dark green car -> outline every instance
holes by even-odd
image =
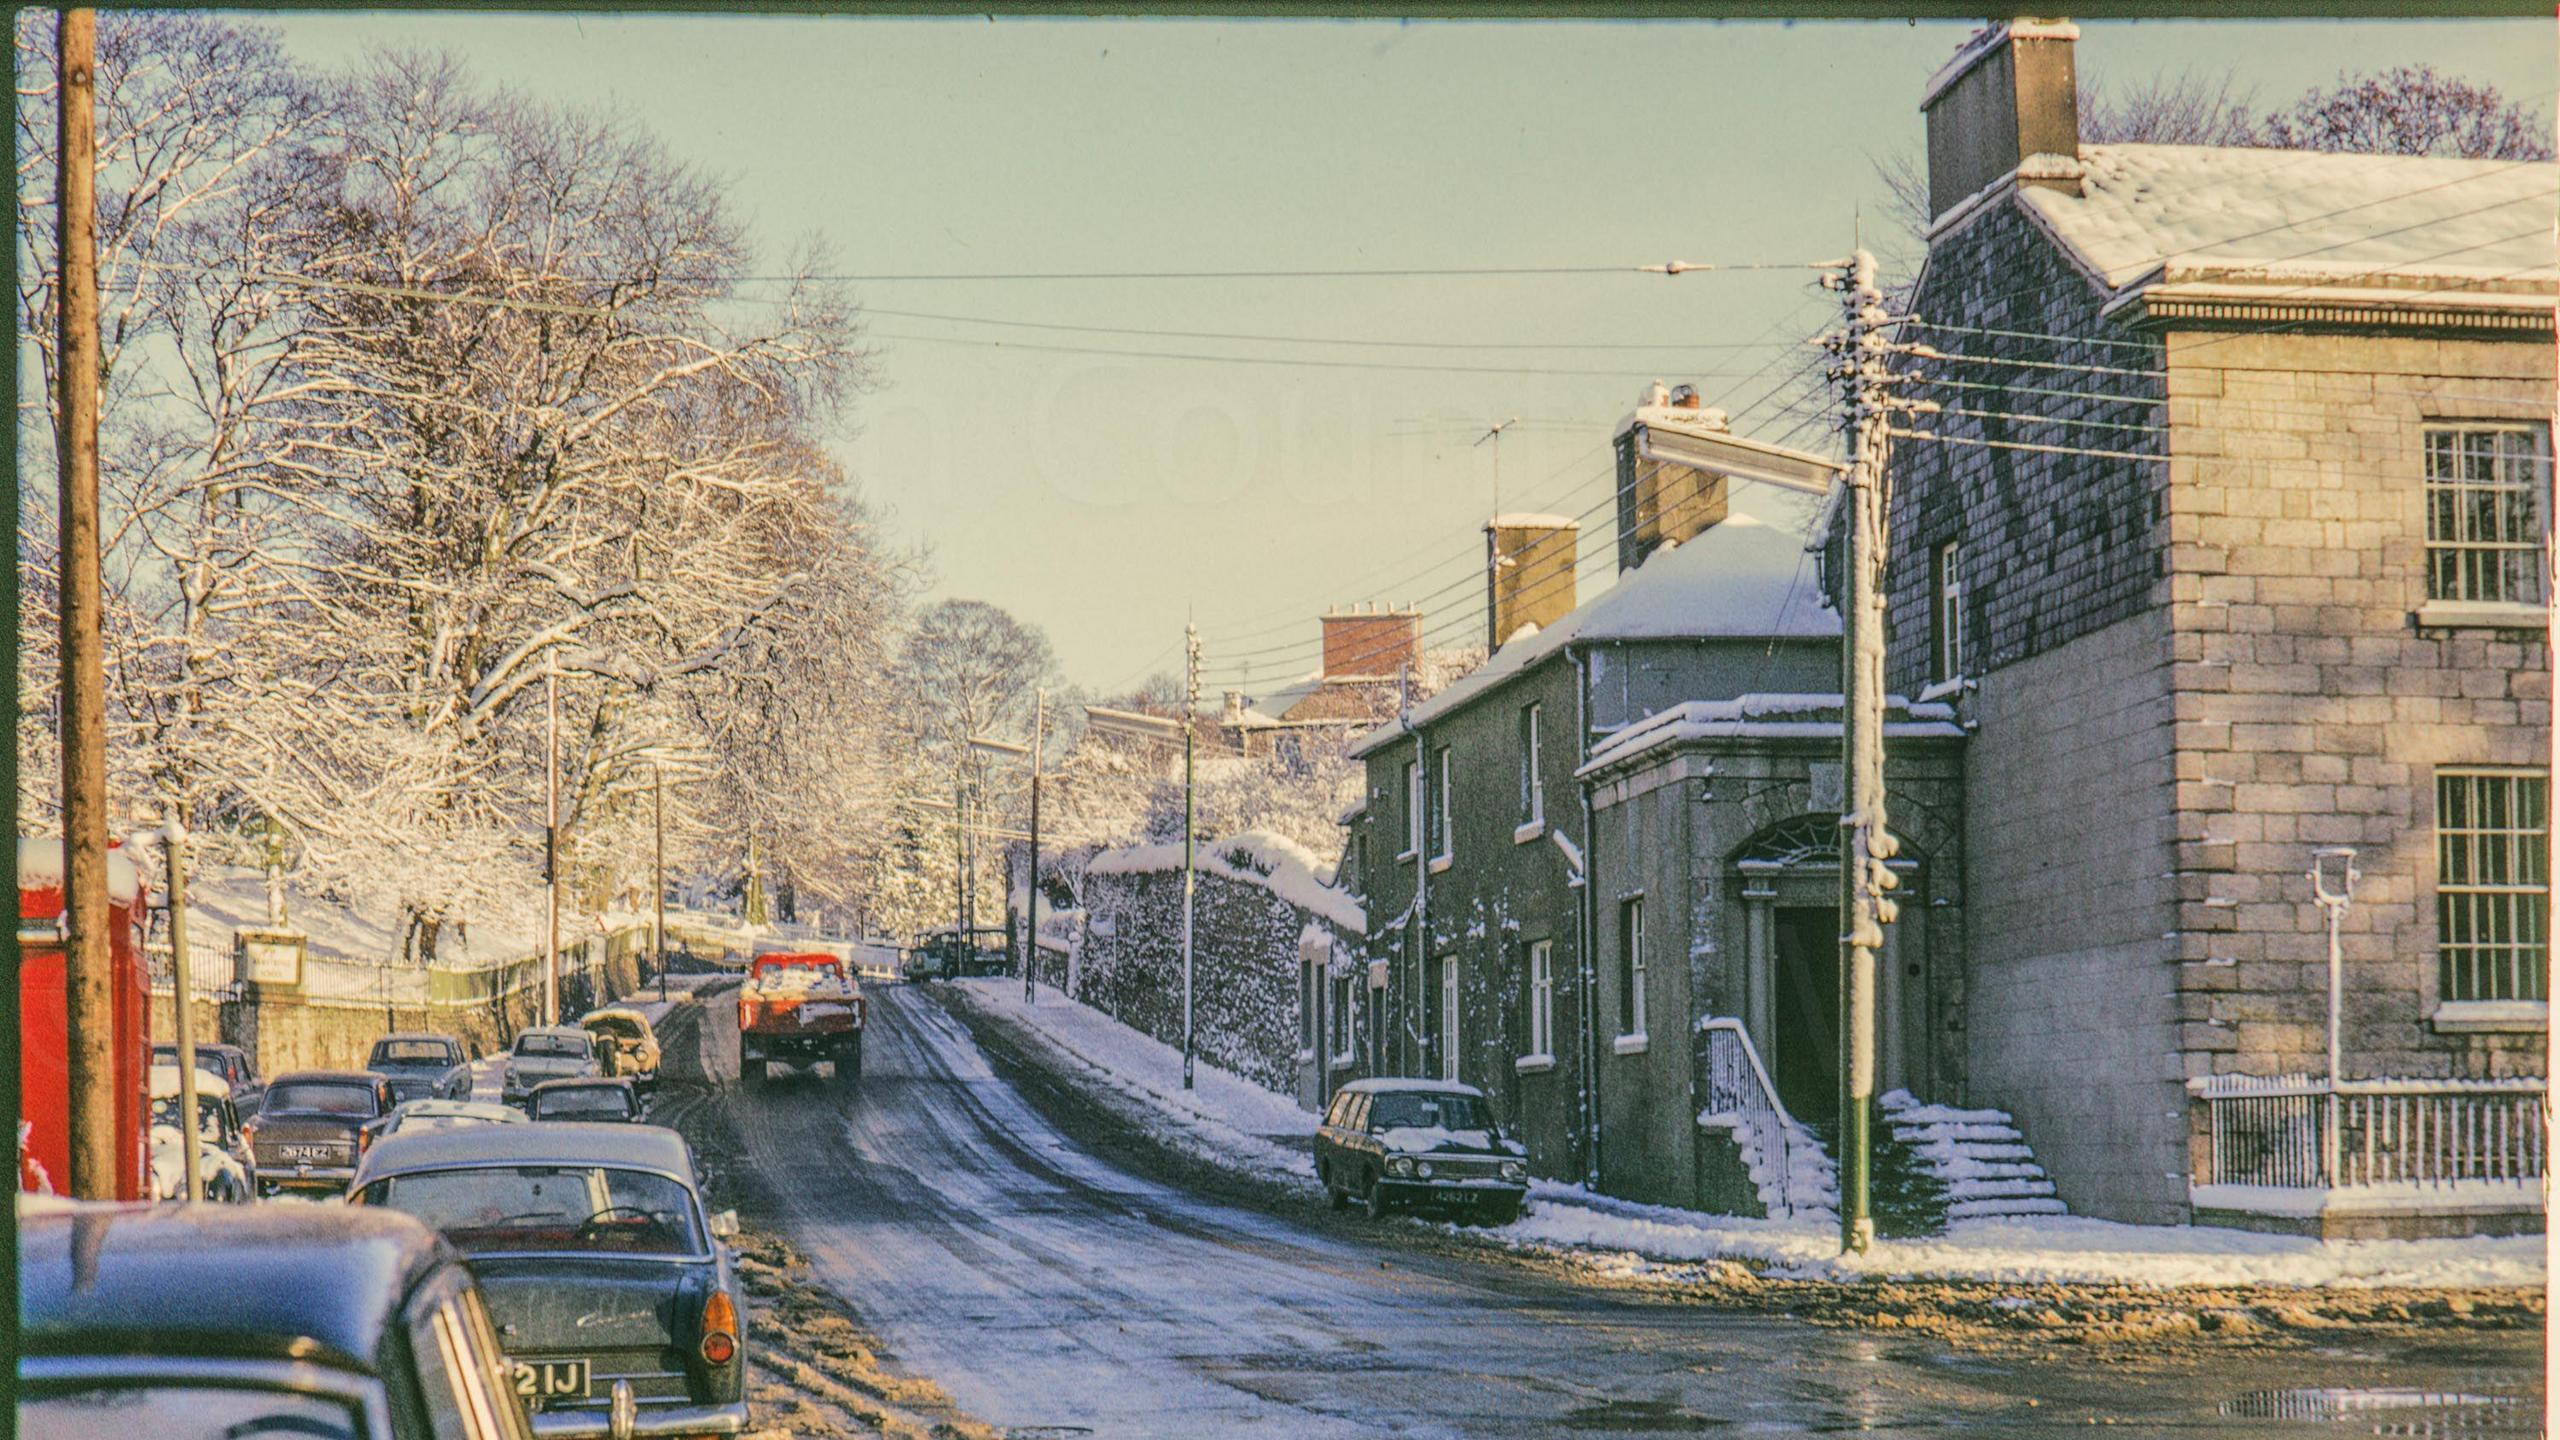
[[[1526,1148],[1502,1132],[1482,1091],[1456,1082],[1381,1077],[1350,1082],[1337,1093],[1313,1139],[1315,1170],[1336,1209],[1360,1200],[1374,1219],[1396,1208],[1449,1210],[1486,1223],[1505,1224],[1517,1218],[1527,1187]]]
[[[350,1204],[406,1211],[439,1231],[462,1255],[478,1282],[538,1436],[619,1437],[732,1435],[745,1431],[745,1297],[725,1240],[735,1233],[735,1214],[705,1212],[689,1149],[676,1132],[652,1125],[563,1123],[477,1126],[388,1136],[370,1151],[350,1190]]]

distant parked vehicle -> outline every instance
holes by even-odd
[[[660,1046],[648,1017],[639,1011],[621,1006],[590,1011],[579,1023],[593,1037],[605,1075],[629,1078],[643,1092],[657,1084],[661,1059]]]
[[[245,1050],[233,1044],[199,1042],[194,1046],[198,1071],[223,1079],[233,1104],[243,1119],[257,1113],[265,1086],[256,1076],[253,1063]],[[178,1062],[178,1047],[172,1042],[153,1046],[152,1063],[156,1066],[175,1066]]]
[[[1526,1146],[1500,1132],[1484,1093],[1464,1084],[1414,1079],[1369,1079],[1348,1083],[1336,1095],[1313,1139],[1316,1171],[1336,1209],[1360,1200],[1373,1219],[1399,1207],[1454,1209],[1493,1225],[1517,1219],[1527,1186]]]
[[[21,1341],[16,1366],[17,1432],[29,1440],[249,1440],[532,1440],[511,1371],[472,1275],[429,1227],[389,1211],[306,1207],[186,1208],[65,1204],[18,1219]]]
[[[530,1027],[517,1035],[504,1068],[501,1097],[509,1104],[521,1104],[527,1092],[535,1085],[548,1080],[602,1075],[593,1037],[577,1026]]]
[[[635,1089],[627,1078],[582,1078],[547,1081],[533,1087],[526,1096],[525,1115],[533,1121],[567,1122],[632,1123],[641,1119],[642,1108]]]
[[[804,1066],[831,1061],[838,1081],[849,1082],[860,1076],[865,1003],[857,981],[841,956],[820,952],[767,954],[755,957],[737,999],[742,1081],[751,1086],[763,1083],[774,1060]]]
[[[199,1074],[196,1087],[198,1119],[195,1135],[204,1200],[215,1203],[246,1203],[254,1199],[249,1148],[225,1082],[214,1074]],[[154,1195],[163,1200],[183,1197],[186,1129],[179,1121],[182,1098],[180,1070],[174,1064],[154,1066],[150,1074],[152,1097],[152,1133],[151,1166]]]
[[[527,1118],[521,1111],[501,1103],[429,1098],[404,1102],[396,1107],[382,1133],[387,1135],[483,1124],[524,1123]]]
[[[423,1033],[395,1033],[380,1038],[371,1049],[365,1068],[390,1080],[396,1100],[402,1102],[424,1098],[469,1099],[474,1088],[468,1049],[460,1039],[452,1035]]]
[[[285,1191],[341,1192],[353,1175],[358,1161],[384,1128],[395,1105],[387,1079],[367,1072],[315,1070],[288,1073],[271,1081],[260,1114],[245,1127],[255,1161],[253,1175],[260,1196]]]
[[[505,1337],[518,1393],[528,1398],[543,1436],[733,1436],[746,1429],[746,1298],[725,1241],[737,1232],[734,1212],[706,1213],[687,1142],[673,1131],[650,1125],[531,1124],[443,1131],[388,1139],[368,1156],[349,1203],[404,1211],[439,1229],[465,1256]],[[616,1411],[633,1416],[629,1429],[615,1428]]]

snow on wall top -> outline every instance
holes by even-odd
[[[2107,288],[2119,291],[2154,277],[2239,279],[2276,284],[2359,276],[2495,281],[2502,288],[2547,287],[2560,273],[2550,220],[2560,189],[2560,164],[2202,146],[2093,144],[2081,146],[2082,193],[2022,187],[2018,200]]]
[[[1803,530],[1740,511],[1677,546],[1664,546],[1608,590],[1535,633],[1510,640],[1474,671],[1410,710],[1410,721],[1420,725],[1454,710],[1570,644],[1609,641],[1703,638],[1829,638],[1841,633],[1837,615],[1825,607],[1804,546]],[[1365,735],[1350,752],[1357,759],[1392,744],[1404,733],[1400,723],[1390,723]]]
[[[1249,831],[1218,839],[1198,841],[1194,854],[1195,868],[1266,888],[1290,905],[1317,915],[1355,934],[1367,932],[1365,908],[1358,900],[1331,884],[1332,870],[1311,851],[1281,835],[1263,831]],[[1096,855],[1085,868],[1088,875],[1155,873],[1181,870],[1184,845],[1174,841],[1105,851]]]
[[[30,889],[60,890],[65,882],[64,844],[58,838],[20,837],[17,843],[18,886],[22,891]],[[106,855],[106,885],[111,904],[129,905],[141,891],[140,871],[120,849],[110,849]]]
[[[1512,512],[1493,515],[1485,524],[1490,528],[1530,528],[1579,530],[1579,520],[1561,515],[1523,512]]]

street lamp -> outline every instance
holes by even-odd
[[[664,947],[665,929],[664,910],[665,874],[664,823],[665,767],[671,763],[690,773],[680,774],[679,783],[707,778],[711,758],[701,753],[667,746],[649,746],[633,753],[651,763],[653,800],[653,896],[652,958],[657,970],[661,1001],[668,999],[667,960]]]

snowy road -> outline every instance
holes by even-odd
[[[2466,1338],[2416,1354],[2382,1354],[2349,1341],[2323,1350],[2125,1364],[1987,1359],[1928,1341],[1644,1299],[1561,1283],[1518,1267],[1422,1252],[1311,1215],[1305,1224],[1204,1199],[1118,1170],[1082,1151],[990,1071],[966,1032],[927,997],[904,987],[878,987],[860,1087],[795,1075],[752,1094],[737,1087],[735,1017],[726,1004],[678,1007],[665,1024],[669,1086],[654,1117],[688,1130],[710,1165],[740,1166],[826,1286],[850,1300],[885,1343],[894,1367],[938,1381],[963,1410],[1020,1436],[1530,1436],[1589,1430],[1617,1433],[2085,1433],[2092,1423],[2235,1437],[2296,1428],[2271,1418],[2335,1408],[2319,1388],[2378,1384],[2497,1397],[2460,1415],[2468,1428],[2530,1433],[2540,1398],[2516,1395],[2531,1379],[2535,1337]],[[2364,1414],[2364,1421],[2449,1419],[2440,1409]]]

